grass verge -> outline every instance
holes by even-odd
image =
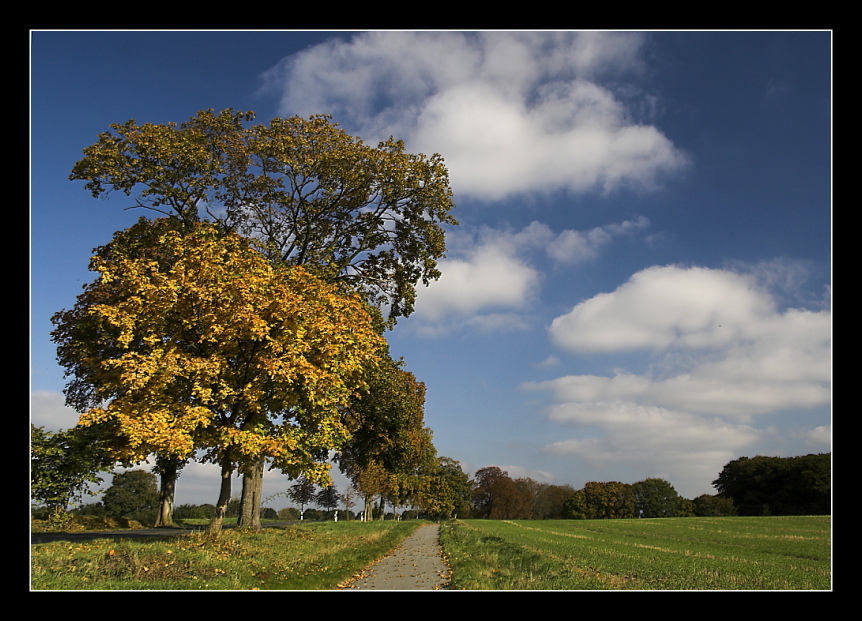
[[[31,545],[31,589],[36,590],[303,590],[336,589],[371,563],[385,555],[419,527],[423,522],[408,521],[404,522],[333,522],[269,528],[256,532],[224,531],[217,535],[198,533],[159,539],[101,539],[73,543],[61,541]]]

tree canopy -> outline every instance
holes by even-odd
[[[335,460],[346,475],[367,499],[376,496],[384,496],[395,502],[403,502],[418,492],[419,478],[435,456],[431,432],[424,423],[425,384],[416,380],[414,375],[386,355],[379,364],[367,369],[368,389],[355,397],[342,411],[342,419],[349,432],[349,438],[335,455]]]
[[[83,180],[94,198],[116,191],[134,198],[133,206],[149,209],[177,219],[186,227],[206,217],[225,228],[248,236],[273,262],[305,266],[325,279],[346,282],[375,306],[388,307],[390,324],[414,311],[416,283],[427,284],[440,276],[436,261],[445,254],[444,225],[458,224],[450,213],[454,206],[446,167],[441,156],[405,153],[403,142],[391,138],[373,147],[339,129],[329,116],[275,118],[268,124],[248,124],[256,118],[253,112],[203,110],[183,124],[138,124],[133,120],[113,126],[84,151],[84,157],[74,166],[70,179]]]
[[[100,276],[83,291],[73,309],[55,314],[53,338],[58,345],[58,358],[73,378],[66,390],[69,404],[88,407],[79,422],[85,426],[109,421],[123,440],[116,457],[136,462],[151,454],[184,458],[197,449],[227,470],[247,467],[265,457],[292,477],[304,473],[322,481],[328,480],[327,467],[317,456],[338,448],[348,435],[338,409],[363,387],[365,369],[374,364],[383,342],[363,304],[356,296],[318,278],[299,267],[272,264],[239,235],[220,231],[214,224],[200,223],[182,235],[167,219],[142,220],[133,228],[116,234],[115,241],[97,250],[90,267]]]
[[[578,490],[564,505],[564,517],[578,519],[614,519],[635,517],[636,503],[636,498],[631,485],[616,481],[606,482],[598,482],[592,481],[586,483],[583,489]]]
[[[146,512],[153,513],[158,505],[159,497],[157,479],[155,474],[139,469],[114,474],[112,485],[102,495],[102,504],[109,515],[120,517],[134,517]]]
[[[727,463],[713,484],[721,498],[731,499],[739,515],[831,515],[831,453],[790,457],[772,457],[766,456],[742,457]]]
[[[90,493],[89,485],[102,482],[98,474],[114,465],[108,446],[110,440],[103,427],[82,428],[78,427],[56,432],[49,431],[31,424],[31,468],[31,497],[48,509],[49,515],[53,520],[67,511],[70,503],[80,501],[85,494]]]
[[[644,518],[667,517],[681,517],[688,514],[690,510],[688,501],[680,496],[675,489],[668,481],[658,478],[650,478],[634,483],[631,487],[635,497],[635,515]]]

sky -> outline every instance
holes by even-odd
[[[52,314],[73,306],[82,286],[96,276],[87,269],[92,250],[149,212],[133,209],[120,197],[95,199],[68,175],[84,149],[113,123],[179,123],[207,108],[256,111],[258,121],[326,113],[349,133],[372,144],[392,136],[403,140],[409,152],[442,155],[448,167],[459,226],[447,228],[447,255],[439,264],[443,277],[419,291],[415,313],[386,335],[392,351],[427,388],[425,416],[439,454],[458,460],[468,475],[491,465],[540,482],[582,488],[589,480],[634,483],[653,476],[667,480],[687,499],[708,493],[725,464],[744,455],[792,456],[832,451],[832,340],[832,32],[813,31],[31,31],[30,52],[30,422],[54,430],[75,426],[78,414],[63,405],[65,380],[50,338]],[[216,503],[219,473],[213,465],[189,464],[178,481],[176,504]],[[287,477],[271,470],[264,477],[264,496],[275,509],[286,505]]]

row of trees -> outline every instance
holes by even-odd
[[[119,191],[139,207],[157,212],[161,217],[141,220],[95,251],[89,267],[99,276],[85,287],[73,308],[55,314],[52,337],[69,381],[65,390],[67,403],[82,414],[78,425],[97,437],[107,462],[130,465],[154,458],[161,481],[160,523],[170,523],[177,477],[190,459],[212,462],[221,467],[221,484],[211,529],[219,530],[231,497],[231,476],[242,474],[240,527],[258,528],[263,472],[267,467],[326,486],[331,452],[366,498],[414,499],[446,512],[445,503],[429,492],[442,471],[423,417],[424,385],[391,358],[383,333],[413,311],[417,285],[439,278],[437,262],[445,250],[443,225],[455,225],[448,174],[441,157],[407,154],[402,143],[391,138],[374,148],[338,129],[328,116],[274,120],[253,126],[254,113],[208,110],[180,125],[116,124],[85,151],[69,178],[82,181],[95,198]],[[33,478],[34,493],[54,507],[64,507],[69,499],[43,494],[44,478]],[[35,470],[49,462],[34,455]]]
[[[675,517],[695,514],[694,503],[679,496],[671,484],[661,479],[652,478],[633,484],[626,484],[618,482],[588,482],[583,489],[576,490],[571,486],[540,483],[528,478],[511,479],[507,472],[495,466],[481,468],[474,477],[472,499],[473,517],[492,519],[591,519],[647,517]]]
[[[472,517],[494,519],[601,519],[749,515],[831,515],[831,455],[827,453],[786,458],[757,456],[753,458],[743,457],[728,463],[713,484],[717,491],[715,495],[704,494],[692,500],[681,497],[670,483],[661,478],[650,478],[631,484],[615,481],[586,483],[582,489],[538,483],[528,478],[511,479],[506,472],[495,466],[479,469],[472,483]]]
[[[511,479],[507,472],[496,466],[488,466],[477,471],[473,481],[472,496],[472,517],[492,519],[558,519],[563,517],[563,503],[576,491],[571,486],[565,485],[560,486],[540,483],[530,478]]]

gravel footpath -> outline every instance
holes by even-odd
[[[389,555],[365,569],[362,575],[345,585],[343,589],[370,590],[434,590],[443,589],[448,582],[449,570],[443,559],[438,537],[439,525],[423,525],[412,535],[406,539]]]

